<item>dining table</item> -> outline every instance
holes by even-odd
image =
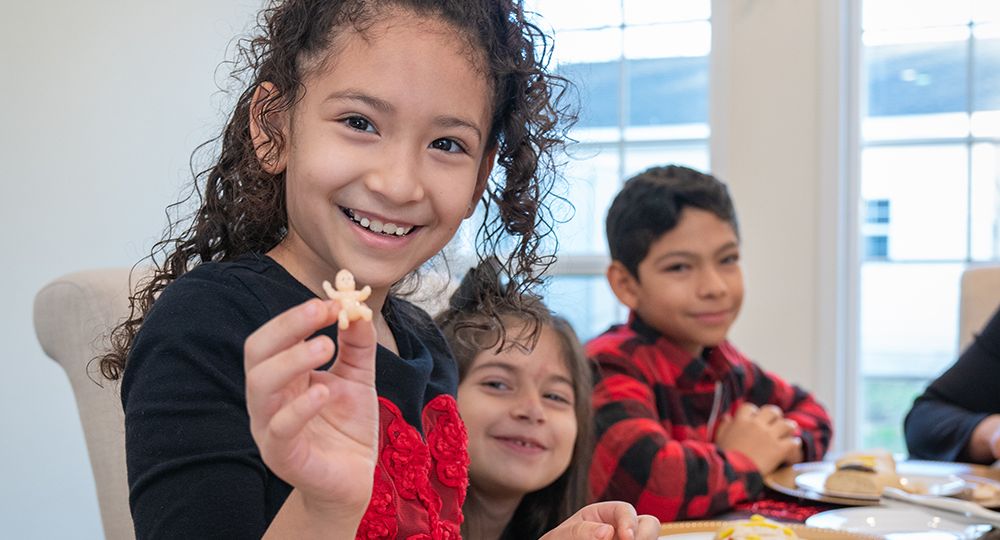
[[[806,532],[804,538],[841,538],[822,534],[810,537],[808,531],[819,531],[816,527],[840,527],[846,534],[842,538],[887,538],[891,540],[917,540],[924,539],[959,540],[1000,539],[1000,524],[963,515],[957,511],[932,508],[906,500],[911,497],[895,498],[833,494],[823,491],[823,477],[835,469],[832,461],[802,463],[783,467],[765,476],[763,494],[756,499],[737,504],[732,510],[712,518],[713,522],[745,520],[756,514]],[[909,490],[949,496],[947,500],[973,500],[975,507],[985,509],[982,515],[993,516],[989,509],[1000,510],[1000,468],[977,464],[900,459],[896,469],[903,483],[910,482]],[[664,534],[684,528],[678,524],[664,524]],[[894,530],[890,518],[905,521]]]

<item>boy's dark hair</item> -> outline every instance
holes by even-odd
[[[574,411],[577,423],[577,434],[569,468],[550,485],[524,496],[501,536],[501,540],[539,538],[579,510],[588,500],[588,474],[593,444],[593,425],[591,405],[592,375],[590,365],[574,330],[566,320],[552,313],[538,296],[529,292],[523,292],[521,302],[515,305],[505,300],[510,297],[509,284],[501,285],[497,261],[486,260],[468,273],[450,299],[448,307],[435,318],[453,352],[458,364],[460,380],[464,379],[479,354],[485,351],[517,347],[527,350],[533,348],[543,327],[551,327],[559,338],[563,359],[572,379],[574,394]],[[484,302],[493,304],[500,316],[510,328],[505,334],[496,321],[480,310]],[[476,517],[472,512],[466,512],[462,537],[468,537],[468,528]],[[466,505],[475,504],[474,486],[470,486],[470,493],[466,499]]]
[[[715,177],[683,166],[671,165],[650,168],[627,180],[609,208],[606,220],[607,238],[611,259],[622,263],[633,276],[638,278],[638,266],[648,253],[650,246],[665,233],[676,227],[683,209],[689,207],[705,210],[730,223],[738,238],[739,232],[735,209],[726,185]]]
[[[130,300],[130,316],[110,333],[111,351],[99,358],[102,376],[113,381],[121,377],[133,339],[161,290],[200,263],[232,260],[246,254],[268,252],[284,238],[287,228],[284,172],[273,176],[262,168],[250,131],[252,114],[271,145],[269,156],[279,154],[285,143],[277,118],[301,100],[305,79],[325,64],[325,55],[342,31],[364,32],[394,8],[447,22],[461,34],[471,57],[489,81],[493,109],[487,149],[497,148],[496,169],[484,195],[485,218],[476,237],[479,257],[503,253],[502,265],[521,291],[536,285],[553,257],[541,252],[542,240],[553,231],[546,199],[557,176],[554,157],[576,115],[561,101],[570,83],[546,71],[551,52],[549,38],[527,19],[520,0],[271,0],[260,13],[254,36],[237,42],[231,77],[244,87],[221,135],[199,148],[219,148],[211,166],[195,176],[193,193],[175,207],[194,197],[199,207],[189,219],[171,220],[163,239],[154,246],[148,258],[155,267],[151,277],[140,282]],[[263,91],[255,107],[254,95],[265,81],[274,85],[274,92]],[[482,307],[491,314],[490,304]]]

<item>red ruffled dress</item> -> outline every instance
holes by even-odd
[[[460,540],[461,511],[468,485],[468,471],[467,435],[457,410],[455,399],[449,395],[438,395],[425,406],[422,417],[426,439],[422,438],[417,430],[404,420],[398,407],[386,398],[380,398],[380,433],[379,460],[375,473],[372,500],[363,518],[357,534],[358,539],[404,538],[410,540]]]

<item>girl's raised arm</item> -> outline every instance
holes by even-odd
[[[244,350],[248,410],[252,434],[264,462],[279,477],[293,486],[293,491],[271,524],[265,537],[330,538],[331,530],[352,539],[371,497],[378,446],[378,408],[374,370],[376,343],[374,325],[369,321],[356,321],[338,334],[339,350],[338,358],[329,371],[315,371],[333,357],[334,343],[326,336],[309,337],[320,329],[337,322],[339,302],[314,299],[290,309],[266,323],[246,339]]]

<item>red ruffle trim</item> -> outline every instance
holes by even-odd
[[[467,435],[453,396],[439,395],[430,401],[423,410],[422,419],[426,440],[422,438],[416,428],[406,422],[397,406],[389,400],[380,397],[380,437],[379,458],[375,473],[372,500],[361,522],[357,535],[357,539],[405,538],[409,540],[460,540],[461,509],[468,486],[468,470]]]

